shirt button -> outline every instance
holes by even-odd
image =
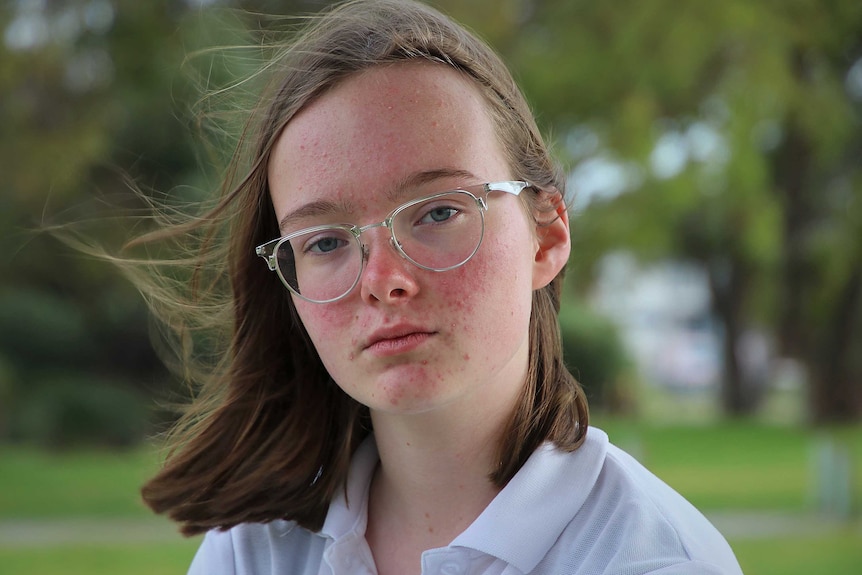
[[[439,571],[441,575],[463,575],[466,570],[464,566],[458,562],[451,560],[442,562],[440,566]]]

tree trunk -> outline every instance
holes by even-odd
[[[722,353],[724,366],[724,376],[722,380],[721,396],[722,406],[725,414],[732,417],[739,417],[749,415],[755,412],[759,405],[759,397],[755,390],[747,381],[740,362],[738,352],[740,339],[745,329],[744,315],[750,277],[744,264],[733,260],[725,260],[720,262],[716,262],[709,266],[709,276],[714,312],[723,324]]]
[[[858,421],[862,416],[862,371],[853,362],[859,360],[853,356],[854,342],[860,341],[860,327],[862,315],[862,260],[853,269],[836,300],[827,326],[828,334],[820,351],[811,362],[813,370],[811,385],[812,413],[814,421],[818,423],[828,423]]]
[[[811,146],[790,121],[785,143],[776,155],[773,169],[778,193],[784,196],[782,200],[784,233],[781,289],[779,297],[780,314],[778,334],[780,351],[785,355],[802,359],[810,347],[804,311],[811,281],[815,277],[805,253],[805,236],[812,224],[814,211],[808,206],[805,190],[809,176],[811,160]]]

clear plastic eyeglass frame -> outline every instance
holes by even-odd
[[[467,186],[430,195],[411,200],[395,208],[383,221],[362,226],[350,224],[317,226],[306,228],[267,242],[255,248],[255,254],[266,262],[269,270],[276,272],[284,286],[297,297],[313,303],[329,303],[337,301],[349,295],[359,282],[368,257],[368,248],[361,240],[361,233],[374,228],[383,227],[389,229],[390,243],[399,255],[421,269],[438,272],[450,271],[466,264],[477,252],[484,236],[484,212],[488,210],[487,195],[493,191],[502,192],[517,196],[525,189],[533,186],[529,182],[514,180],[480,184],[473,186]],[[467,256],[457,263],[443,267],[429,267],[418,262],[405,252],[395,233],[393,222],[399,214],[416,205],[449,195],[459,193],[472,197],[478,207],[481,220],[481,229],[476,246]],[[278,266],[277,253],[282,244],[303,235],[330,229],[348,231],[361,249],[361,262],[355,280],[344,292],[337,296],[322,300],[309,298],[291,285]],[[475,191],[481,195],[476,195],[471,191]]]

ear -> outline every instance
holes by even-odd
[[[540,289],[549,284],[560,272],[568,260],[570,253],[570,240],[569,221],[565,203],[559,195],[554,206],[556,217],[548,224],[539,222],[536,227],[536,250],[534,256],[532,290]]]

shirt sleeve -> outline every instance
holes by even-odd
[[[236,575],[233,544],[232,537],[230,531],[221,531],[213,530],[206,534],[196,554],[188,571],[188,575]]]

